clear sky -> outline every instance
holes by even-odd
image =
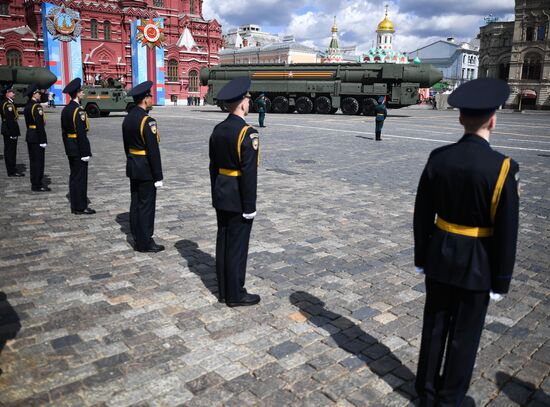
[[[222,24],[224,33],[229,29],[246,24],[259,24],[264,31],[275,33],[294,35],[297,41],[324,51],[329,44],[333,19],[336,16],[341,46],[357,45],[358,51],[364,51],[372,47],[375,36],[376,25],[384,18],[384,5],[389,4],[389,18],[395,24],[394,49],[406,52],[419,48],[432,42],[452,36],[458,41],[469,41],[479,33],[479,27],[485,25],[484,18],[490,14],[497,17],[502,21],[514,21],[514,0],[392,0],[388,1],[358,0],[204,0],[203,12],[205,19],[215,18]]]

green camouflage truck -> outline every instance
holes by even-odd
[[[297,112],[303,114],[311,113],[328,114],[334,113],[339,109],[345,114],[350,115],[359,114],[372,115],[379,96],[386,96],[387,107],[398,108],[419,103],[419,88],[428,88],[442,79],[442,73],[428,64],[284,64],[262,65],[222,65],[211,68],[202,68],[200,75],[202,86],[209,86],[206,98],[207,103],[214,104],[225,110],[223,103],[217,101],[215,97],[221,88],[232,79],[236,77],[247,76],[252,80],[251,92],[252,100],[256,101],[260,93],[265,93],[268,112],[281,113]]]
[[[101,84],[90,86],[83,86],[84,94],[81,104],[87,112],[88,116],[92,118],[108,116],[112,112],[130,111],[135,105],[132,97],[127,96],[127,92],[123,88],[121,82],[114,80],[108,82],[103,80]]]

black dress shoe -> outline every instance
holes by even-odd
[[[52,190],[48,187],[42,186],[40,187],[32,187],[31,190],[35,192],[48,192]]]
[[[72,213],[78,215],[91,215],[96,213],[96,211],[88,207],[83,210],[72,210]]]
[[[249,306],[254,305],[259,303],[261,299],[259,295],[253,294],[246,294],[246,295],[237,301],[229,301],[225,304],[230,307],[247,306]]]
[[[156,253],[165,250],[165,246],[163,245],[159,245],[155,243],[155,244],[152,245],[145,249],[137,249],[137,251],[142,252],[147,252]]]
[[[8,173],[8,177],[24,177],[25,175],[24,173],[16,172],[15,173],[9,174]]]

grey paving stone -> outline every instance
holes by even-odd
[[[355,405],[407,406],[416,403],[414,382],[422,324],[425,284],[413,267],[412,213],[418,179],[431,150],[461,137],[456,111],[391,110],[381,143],[370,142],[372,119],[362,116],[269,115],[269,127],[262,130],[262,161],[259,168],[258,207],[248,257],[247,289],[263,296],[259,306],[230,309],[217,302],[215,274],[216,217],[211,205],[206,143],[213,126],[224,117],[211,106],[195,110],[179,107],[155,107],[152,113],[159,123],[165,183],[157,196],[155,239],[166,246],[166,251],[155,255],[134,252],[128,234],[129,187],[120,137],[120,127],[124,114],[91,120],[92,159],[89,177],[89,195],[97,214],[84,219],[71,215],[67,199],[68,168],[59,128],[59,109],[48,111],[46,169],[53,191],[48,194],[30,194],[28,180],[0,177],[2,208],[0,212],[0,291],[21,323],[14,340],[7,340],[0,354],[0,392],[5,405],[111,406],[237,406],[280,405],[349,407]],[[493,147],[520,162],[522,188],[520,226],[516,268],[510,292],[500,303],[491,303],[469,393],[478,405],[545,405],[550,391],[549,298],[550,238],[548,231],[550,169],[546,145],[550,116],[499,112],[498,130],[491,136]],[[18,162],[29,167],[25,148],[19,150]]]

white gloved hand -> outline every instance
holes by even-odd
[[[424,269],[421,267],[415,267],[415,272],[420,274],[424,274]]]
[[[243,218],[250,220],[254,219],[254,216],[255,218],[257,212],[256,211],[252,213],[244,213],[242,214]]]
[[[40,147],[45,148],[47,147],[47,143],[42,143],[44,144],[39,144]]]
[[[497,302],[503,299],[504,297],[504,295],[503,294],[495,293],[491,291],[490,292],[490,299],[493,301]]]
[[[160,188],[163,187],[163,181],[161,180],[162,181],[158,181],[154,183],[154,185],[156,188]]]
[[[81,157],[81,160],[84,162],[88,162],[90,160],[90,156],[84,156],[86,157]]]
[[[13,140],[17,140],[18,138],[19,137],[10,136],[10,139]]]

